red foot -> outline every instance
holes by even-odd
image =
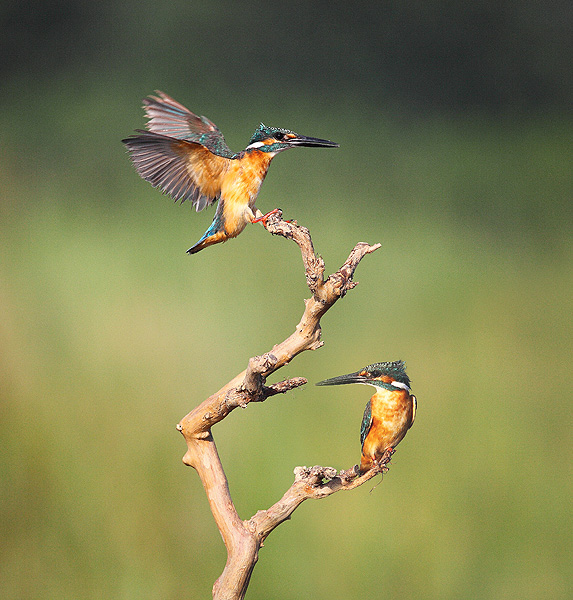
[[[279,208],[275,208],[275,209],[264,215],[258,218],[253,220],[252,223],[262,222],[266,228],[267,220],[271,215],[281,212]]]

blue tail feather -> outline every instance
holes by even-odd
[[[197,243],[192,246],[186,253],[193,254],[199,251],[205,247],[203,243],[208,239],[213,236],[220,232],[224,229],[224,224],[222,216],[221,203],[219,203],[213,221],[209,227]]]

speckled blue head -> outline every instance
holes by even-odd
[[[303,136],[289,130],[267,126],[261,123],[253,135],[246,150],[256,150],[275,153],[293,147],[301,146],[306,147],[338,147],[338,144],[327,140]]]
[[[284,129],[271,127],[265,125],[261,123],[254,133],[249,143],[250,146],[254,143],[259,142],[272,138],[276,139],[280,141],[284,136],[288,134],[292,134],[297,135],[292,131]]]
[[[340,385],[354,383],[358,383],[370,385],[387,389],[393,391],[400,389],[404,389],[410,392],[410,380],[405,371],[406,366],[404,361],[399,361],[374,363],[365,367],[357,372],[328,379],[317,383],[316,385]]]

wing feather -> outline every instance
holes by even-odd
[[[227,158],[231,158],[235,156],[228,147],[222,133],[216,125],[206,117],[194,114],[181,104],[163,92],[157,91],[158,96],[149,96],[143,100],[144,108],[148,119],[147,128],[152,132],[183,140],[194,142],[202,145],[215,154]]]
[[[137,134],[123,140],[127,147],[133,164],[141,177],[177,201],[190,200],[198,212],[220,198],[221,187],[224,176],[229,167],[230,159],[214,154],[201,144],[187,140],[177,139],[161,134],[149,131],[138,130]]]
[[[409,427],[410,429],[414,423],[417,410],[417,400],[416,396],[413,395],[411,396],[412,400],[412,416],[411,421]]]
[[[364,445],[364,442],[370,430],[372,423],[371,404],[370,400],[366,406],[364,411],[360,434],[361,445]]]

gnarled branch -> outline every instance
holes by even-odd
[[[319,499],[324,498],[336,492],[354,489],[379,474],[387,472],[392,452],[386,451],[376,466],[360,476],[357,465],[353,468],[338,472],[332,467],[315,466],[310,468],[306,467],[298,467],[294,468],[295,481],[280,500],[268,509],[259,511],[247,522],[247,526],[260,541],[261,545],[269,534],[280,524],[289,518],[292,513],[302,502],[308,499]]]
[[[357,285],[352,279],[356,268],[364,256],[378,249],[381,244],[371,245],[361,242],[356,245],[341,268],[324,280],[324,261],[315,253],[309,231],[296,223],[282,220],[282,212],[268,216],[265,226],[269,232],[295,241],[301,250],[307,284],[312,294],[305,302],[305,309],[301,319],[292,334],[265,354],[251,358],[246,369],[184,417],[177,427],[186,439],[188,449],[182,461],[197,470],[205,489],[212,512],[227,549],[227,560],[224,571],[214,585],[213,594],[215,599],[236,600],[244,597],[261,546],[271,531],[291,515],[305,499],[325,497],[337,491],[353,489],[386,470],[391,454],[384,456],[376,468],[360,475],[357,468],[339,472],[329,467],[296,467],[295,481],[280,500],[266,511],[260,511],[248,521],[241,521],[232,501],[227,480],[210,429],[237,407],[245,407],[251,402],[260,402],[271,396],[289,391],[306,383],[306,379],[297,377],[266,386],[267,377],[288,363],[302,351],[316,349],[322,346],[320,320],[336,301]]]

